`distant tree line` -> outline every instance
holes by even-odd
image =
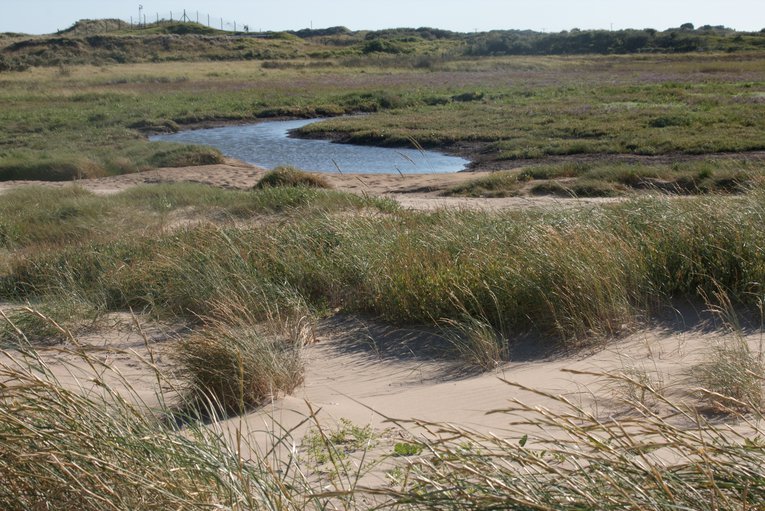
[[[697,29],[689,22],[680,27],[660,32],[654,29],[609,31],[603,30],[582,30],[576,29],[554,33],[547,33],[528,30],[505,30],[468,34],[430,28],[408,29],[391,29],[366,33],[363,52],[403,53],[412,51],[412,43],[445,39],[463,41],[465,54],[475,56],[502,55],[535,55],[604,54],[650,52],[734,51],[740,50],[765,49],[765,29],[759,33],[737,32],[722,26],[706,25]]]

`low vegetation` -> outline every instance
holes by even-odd
[[[326,179],[319,175],[311,174],[289,166],[281,166],[270,171],[266,172],[254,188],[258,189],[273,187],[281,187],[285,186],[292,187],[296,187],[300,186],[318,188],[331,188]]]
[[[4,385],[0,402],[0,505],[11,510],[66,503],[85,509],[192,508],[206,504],[251,509],[369,508],[370,504],[403,509],[477,508],[582,507],[665,509],[710,503],[709,510],[762,506],[765,474],[760,430],[761,366],[757,354],[734,343],[691,371],[701,408],[673,403],[658,387],[627,375],[615,377],[635,388],[631,414],[605,419],[560,397],[558,412],[516,403],[502,412],[545,431],[512,437],[487,436],[445,425],[408,424],[417,442],[384,450],[392,461],[366,454],[380,436],[350,422],[336,431],[318,426],[296,450],[277,447],[295,443],[288,432],[271,431],[275,450],[263,452],[241,442],[254,432],[233,433],[234,441],[218,434],[218,417],[248,410],[294,388],[302,379],[301,345],[311,340],[313,317],[340,312],[372,313],[391,322],[429,324],[443,331],[442,353],[488,369],[507,357],[516,336],[532,330],[542,346],[575,348],[596,337],[616,335],[678,301],[725,295],[734,309],[759,311],[763,289],[763,195],[694,197],[680,201],[660,196],[577,210],[497,213],[400,211],[381,201],[305,187],[274,187],[237,192],[192,185],[140,187],[112,197],[98,197],[76,188],[18,190],[5,193],[3,301],[47,303],[45,315],[19,309],[33,321],[9,311],[2,345],[14,355],[0,364]],[[50,323],[66,310],[95,315],[131,308],[185,323],[195,330],[177,344],[178,375],[158,374],[158,382],[178,398],[152,409],[107,383],[130,386],[95,359],[103,393],[64,385],[35,358],[33,344],[42,350],[63,331]],[[388,468],[392,486],[367,490],[359,484],[364,472],[382,463]],[[705,410],[724,410],[728,421],[743,419],[747,432],[705,420]],[[201,222],[169,227],[168,219],[180,210]],[[86,355],[68,338],[63,346],[72,361]],[[122,218],[121,240],[103,224]],[[746,377],[721,381],[723,375]]]
[[[229,301],[215,305],[215,317],[206,319],[203,327],[178,343],[175,350],[175,358],[178,362],[181,373],[186,375],[186,401],[192,405],[191,412],[211,409],[221,414],[240,414],[276,398],[282,393],[289,394],[303,382],[302,344],[307,340],[301,337],[289,339],[274,335],[262,326],[263,321],[257,314],[247,310],[247,306]]]
[[[691,369],[691,380],[699,386],[699,391],[703,398],[709,402],[712,409],[718,412],[728,413],[739,411],[761,410],[765,399],[763,384],[765,380],[765,366],[762,348],[756,353],[745,340],[737,336],[731,336],[713,347],[702,362]]]
[[[332,117],[298,130],[301,136],[377,145],[436,148],[469,157],[477,169],[502,169],[557,160],[562,166],[579,160],[645,164],[650,172],[655,165],[645,158],[664,157],[664,163],[699,164],[722,153],[737,153],[753,167],[761,166],[764,135],[762,52],[653,55],[544,55],[444,56],[437,45],[460,45],[453,38],[422,34],[413,36],[422,48],[412,53],[358,52],[351,46],[329,42],[354,36],[342,33],[269,39],[224,37],[228,44],[250,45],[311,47],[299,58],[292,54],[265,59],[232,55],[230,61],[175,62],[187,46],[195,56],[194,45],[223,36],[160,34],[86,36],[103,43],[122,38],[138,45],[143,53],[156,37],[169,44],[167,59],[127,64],[105,63],[89,56],[77,63],[60,59],[55,66],[0,72],[0,179],[66,180],[141,171],[158,167],[220,163],[222,155],[208,148],[148,142],[146,135],[205,125],[279,118]],[[634,187],[614,179],[605,185],[574,185],[575,192],[618,195]],[[702,179],[679,183],[683,190],[735,188],[735,180]],[[29,51],[52,50],[53,43],[34,40]],[[91,44],[63,34],[56,39],[85,47]],[[398,35],[364,38],[364,45],[395,39]],[[312,46],[327,43],[327,51]],[[591,179],[608,180],[609,176],[595,176]]]
[[[757,509],[765,507],[762,354],[737,338],[722,343],[688,373],[695,405],[676,403],[639,367],[600,377],[624,388],[625,414],[605,417],[561,397],[545,395],[554,409],[514,402],[500,411],[523,435],[485,435],[443,424],[401,423],[407,434],[382,457],[369,454],[382,435],[347,421],[325,429],[316,415],[302,445],[287,431],[249,432],[224,428],[219,419],[249,411],[295,389],[304,377],[303,346],[314,340],[316,318],[355,313],[397,325],[418,325],[438,333],[434,353],[489,370],[511,357],[519,339],[533,340],[537,352],[570,351],[612,339],[661,317],[679,303],[708,303],[713,296],[744,316],[761,313],[765,279],[764,105],[763,36],[710,27],[649,31],[457,34],[428,28],[357,33],[341,28],[259,36],[225,34],[196,25],[162,24],[138,29],[108,22],[43,37],[0,36],[0,179],[70,180],[141,171],[149,168],[220,163],[223,156],[210,148],[147,142],[146,134],[200,125],[281,117],[335,117],[301,129],[302,136],[393,146],[434,147],[469,156],[478,168],[501,169],[447,192],[454,195],[492,197],[522,194],[630,197],[596,206],[500,212],[402,210],[393,201],[332,191],[320,177],[290,168],[275,169],[251,190],[224,190],[193,184],[142,186],[105,198],[75,186],[15,188],[0,197],[0,508],[16,510],[55,507],[89,509],[372,509]],[[184,331],[171,353],[178,372],[166,375],[151,354],[146,366],[157,381],[156,405],[150,405],[113,366],[91,356],[76,338],[114,311],[178,323]],[[61,381],[45,362],[54,350],[63,363],[88,365],[95,377]],[[390,486],[364,489],[360,483],[367,465],[389,467]],[[249,433],[265,434],[274,441],[271,450],[245,444]],[[710,413],[733,422],[735,427],[707,420]]]
[[[0,37],[0,54],[6,64],[2,70],[65,64],[159,62],[170,60],[264,60],[310,58],[325,60],[332,58],[365,55],[419,56],[414,62],[417,67],[428,67],[439,60],[498,55],[552,55],[670,53],[705,51],[734,52],[761,50],[765,47],[765,35],[761,32],[740,32],[721,26],[704,26],[697,29],[689,24],[659,32],[653,29],[608,31],[574,29],[557,33],[541,33],[528,30],[497,30],[480,33],[461,33],[425,27],[416,29],[406,28],[355,32],[343,27],[285,32],[248,33],[218,30],[199,23],[166,20],[138,26],[114,19],[82,20],[71,27],[54,35],[34,37],[10,33],[7,43]]]
[[[670,163],[621,163],[617,161],[569,162],[531,165],[515,170],[492,172],[447,190],[444,195],[478,197],[502,197],[520,195],[526,193],[541,195],[556,195],[566,197],[602,197],[619,196],[640,192],[664,193],[676,195],[694,195],[715,193],[736,194],[762,187],[765,182],[765,163],[732,157],[716,158]]]
[[[0,505],[7,510],[35,509],[52,506],[65,509],[100,510],[105,507],[122,510],[149,509],[197,509],[201,506],[221,506],[239,509],[261,509],[265,505],[275,509],[308,508],[311,502],[307,484],[287,459],[244,462],[216,431],[191,422],[181,431],[161,418],[173,412],[169,407],[152,412],[136,402],[137,397],[118,393],[117,388],[131,388],[129,383],[111,368],[81,353],[75,355],[100,368],[103,378],[117,378],[112,387],[104,383],[102,393],[67,387],[56,378],[33,352],[26,352],[10,362],[5,357],[0,365],[0,379],[14,384],[3,386],[0,401]]]
[[[37,233],[51,232],[54,238],[30,238],[13,226],[25,216],[7,218],[5,245],[16,250],[7,255],[7,271],[0,281],[1,295],[10,300],[40,300],[67,291],[103,309],[118,310],[130,307],[192,318],[212,314],[212,304],[226,297],[239,297],[257,309],[266,303],[288,307],[298,297],[316,311],[331,309],[372,314],[397,323],[438,323],[442,317],[459,322],[471,317],[485,322],[508,339],[531,330],[563,343],[576,343],[593,337],[613,335],[677,300],[702,300],[721,287],[737,305],[755,306],[765,277],[762,273],[762,232],[763,200],[760,192],[737,198],[714,197],[681,201],[654,197],[595,208],[550,212],[473,213],[443,211],[431,214],[397,211],[383,202],[330,191],[288,187],[246,192],[209,192],[223,204],[219,209],[239,215],[285,211],[290,221],[242,227],[204,223],[169,232],[133,227],[141,235],[117,238],[111,231],[102,233],[70,209],[67,216],[45,214],[61,207],[54,202],[30,210],[59,228],[41,225]],[[139,205],[153,195],[152,187],[109,199],[90,197],[91,205],[110,204],[100,217],[148,214]],[[76,232],[78,239],[58,246],[48,245],[60,232]],[[335,215],[331,212],[356,212],[375,207],[380,215]],[[168,199],[167,214],[184,203]],[[204,187],[180,187],[202,193]],[[169,198],[172,187],[163,188]]]

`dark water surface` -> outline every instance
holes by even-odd
[[[290,138],[287,132],[322,119],[273,121],[255,124],[186,131],[173,134],[163,134],[150,137],[152,141],[168,141],[208,145],[217,148],[225,155],[270,169],[282,165],[289,165],[309,171],[338,172],[338,168],[344,173],[401,173],[405,174],[457,172],[466,168],[468,160],[432,151],[421,151],[414,149],[388,148],[334,143],[327,141]]]

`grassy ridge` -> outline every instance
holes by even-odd
[[[112,241],[125,236],[156,236],[172,221],[174,212],[182,211],[186,217],[204,222],[224,223],[238,219],[251,219],[260,215],[283,215],[289,218],[294,213],[311,216],[367,208],[389,211],[396,208],[395,203],[386,199],[367,198],[326,190],[269,187],[256,193],[241,191],[225,191],[214,187],[192,184],[138,186],[111,197],[101,197],[76,186],[53,188],[33,186],[22,187],[6,192],[0,199],[0,246],[8,250],[31,251],[49,248],[55,250],[64,246],[76,246],[94,240]]]
[[[399,323],[433,323],[444,319],[480,318],[508,337],[530,330],[567,341],[612,334],[676,298],[696,300],[723,290],[737,303],[757,305],[765,278],[764,238],[760,226],[764,213],[762,193],[738,199],[715,198],[681,201],[649,199],[583,211],[498,214],[459,212],[420,213],[401,212],[379,216],[355,215],[336,216],[312,215],[280,224],[249,228],[234,228],[206,225],[163,234],[104,242],[94,235],[83,245],[36,251],[23,259],[11,257],[2,284],[3,296],[15,299],[42,296],[63,288],[111,309],[152,307],[159,312],[193,316],[212,314],[211,304],[233,296],[265,315],[263,303],[289,305],[297,296],[316,310],[339,307],[347,311],[369,313]],[[296,188],[316,202],[327,193]],[[250,194],[274,193],[268,189]]]
[[[325,59],[346,56],[416,56],[415,65],[426,68],[435,61],[454,58],[502,55],[567,55],[600,54],[667,53],[703,51],[733,52],[761,50],[765,47],[765,34],[740,32],[722,27],[705,26],[697,29],[687,26],[659,32],[653,29],[608,31],[575,29],[558,33],[539,33],[528,30],[498,30],[482,33],[459,33],[434,28],[398,29],[353,32],[343,27],[292,32],[250,34],[225,32],[196,23],[160,22],[143,26],[130,26],[118,20],[84,20],[53,36],[34,37],[10,34],[7,44],[0,37],[0,71],[38,66],[93,63],[97,64],[176,60],[264,60],[307,57]]]

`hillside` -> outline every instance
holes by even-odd
[[[380,55],[451,58],[512,55],[557,55],[751,51],[765,49],[765,32],[739,32],[720,26],[704,26],[697,29],[688,24],[680,28],[658,31],[652,29],[611,31],[574,29],[557,33],[543,33],[526,30],[507,30],[468,34],[430,28],[404,28],[375,31],[351,31],[344,27],[288,32],[253,33],[221,31],[197,23],[161,22],[138,27],[116,19],[82,20],[54,35],[34,36],[7,33],[0,38],[0,71],[12,71],[42,66],[180,61],[262,60],[350,58],[367,55]]]

